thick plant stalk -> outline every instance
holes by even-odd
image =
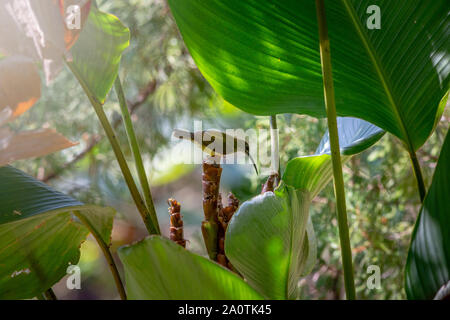
[[[216,260],[218,251],[218,207],[220,179],[221,177],[222,169],[219,164],[215,163],[209,159],[204,160],[202,166],[203,171],[202,176],[203,207],[205,220],[202,223],[201,229],[207,251],[211,260]]]
[[[222,199],[219,193],[218,223],[219,221],[218,236],[218,252],[216,261],[223,266],[233,271],[235,271],[232,265],[228,259],[225,254],[225,236],[228,225],[233,215],[237,210],[239,206],[239,200],[231,193],[229,193],[226,207],[222,207]]]
[[[77,72],[68,61],[67,65],[79,82],[93,107],[109,141],[118,162],[124,178],[130,191],[132,197],[147,229],[150,234],[160,234],[159,228],[153,224],[153,220],[140,194],[132,175],[113,129],[103,109],[103,105],[92,95],[89,89]]]
[[[103,240],[101,236],[88,220],[79,212],[75,210],[74,214],[88,229],[92,234],[96,240],[98,244],[101,249],[104,256],[107,261],[109,267],[114,279],[117,288],[121,299],[123,300],[127,300],[127,298],[125,290],[116,265],[109,249],[109,245]]]
[[[420,197],[421,203],[423,203],[426,193],[426,189],[421,169],[416,153],[411,149],[409,149],[409,154],[416,179],[418,185],[418,189]]]
[[[136,168],[141,186],[147,208],[150,214],[153,223],[159,234],[160,232],[159,225],[152,197],[150,188],[145,170],[143,163],[142,158],[139,147],[136,137],[128,107],[123,90],[119,75],[115,79],[115,90],[118,97],[120,107],[123,120],[127,134],[128,139],[133,155],[135,162]]]
[[[168,199],[169,209],[168,209],[170,216],[170,239],[184,248],[186,247],[186,241],[183,234],[183,224],[182,217],[180,211],[181,207],[179,202],[172,198]]]
[[[345,290],[347,299],[351,300],[355,299],[355,289],[353,271],[352,258],[346,210],[345,193],[343,178],[337,123],[337,119],[334,90],[332,74],[330,47],[326,19],[324,0],[316,0],[316,5],[319,31],[320,51],[322,69],[325,104],[329,131],[332,162],[334,181],[334,189],[336,198],[338,223],[341,249],[341,253],[344,275]]]

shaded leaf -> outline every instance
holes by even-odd
[[[340,151],[342,155],[353,155],[361,152],[368,148],[378,141],[385,133],[383,130],[372,124],[363,120],[349,117],[338,117],[337,120],[338,136],[339,134]],[[325,154],[331,154],[328,129],[315,152],[316,155]]]
[[[114,209],[94,206],[88,206],[55,190],[18,170],[10,166],[0,167],[0,201],[2,205],[0,209],[0,299],[25,299],[34,297],[58,282],[66,273],[67,266],[78,263],[80,255],[79,247],[88,234],[88,230],[72,215],[73,211],[78,211],[96,223],[95,228],[101,231],[103,237],[110,237]]]
[[[165,299],[194,300],[208,300],[261,299],[262,297],[240,278],[235,274],[212,261],[188,251],[169,240],[158,236],[152,236],[140,242],[119,249],[119,256],[125,268],[126,286],[127,294],[130,299],[152,299],[161,300]]]
[[[431,186],[426,196],[414,229],[410,249],[408,255],[405,272],[406,282],[406,291],[408,299],[431,299],[436,296],[437,292],[442,289],[439,298],[449,297],[448,286],[446,295],[444,288],[450,282],[450,207],[448,204],[448,200],[450,193],[450,187],[449,183],[450,179],[450,135],[447,133],[434,174]]]

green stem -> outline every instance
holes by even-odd
[[[330,49],[324,4],[324,0],[316,0],[316,6],[319,30],[320,48],[325,104],[327,114],[333,171],[334,181],[334,188],[337,206],[337,215],[341,249],[341,253],[344,275],[345,290],[347,299],[352,300],[356,298],[353,271],[352,258],[346,210],[345,193],[340,152],[337,124],[337,117],[334,92],[332,73]]]
[[[426,189],[421,169],[416,153],[412,149],[408,149],[409,154],[412,164],[413,169],[416,179],[418,185],[418,189],[421,201],[423,203],[426,193]]]
[[[44,292],[43,295],[44,296],[46,300],[58,300],[53,290],[51,289],[53,288],[50,288]]]
[[[279,145],[279,139],[277,123],[276,115],[271,115],[270,117],[271,135],[271,144],[272,164],[273,166],[272,171],[277,173],[278,175],[275,180],[275,184],[277,187],[280,181],[281,173],[280,166]]]
[[[129,111],[119,76],[117,76],[115,82],[115,89],[119,102],[121,110],[123,120],[127,134],[128,140],[133,154],[138,175],[144,196],[144,199],[151,216],[154,225],[160,234],[160,230],[156,212],[153,201],[150,188],[145,170],[143,163],[142,158]]]
[[[92,234],[96,240],[103,253],[103,254],[107,261],[115,282],[117,288],[120,296],[122,300],[127,300],[126,293],[121,279],[118,270],[108,246],[94,227],[85,216],[84,216],[77,211],[75,211],[74,214],[89,230]]]
[[[66,62],[69,68],[78,80],[95,111],[99,120],[103,127],[117,160],[132,197],[141,216],[147,229],[150,234],[160,234],[158,228],[153,224],[153,220],[140,194],[132,175],[113,129],[103,109],[103,105],[98,100],[91,92],[78,73],[72,66],[70,62]]]

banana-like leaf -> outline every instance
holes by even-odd
[[[309,210],[310,202],[326,185],[332,178],[332,167],[328,144],[328,134],[325,134],[315,155],[296,158],[288,162],[280,187],[273,193],[268,193],[256,197],[242,204],[237,212],[232,218],[227,230],[225,248],[227,256],[231,262],[250,284],[267,298],[274,299],[297,299],[297,284],[300,277],[310,272],[315,262],[315,243],[313,230],[309,217]],[[349,154],[343,159],[349,159],[349,155],[363,151],[381,138],[384,131],[363,120],[351,118],[338,118],[339,138],[342,153]]]
[[[91,97],[103,104],[117,76],[121,56],[123,51],[128,47],[130,36],[129,29],[124,26],[118,18],[113,15],[102,12],[93,6],[90,11],[89,17],[79,38],[71,50],[72,57],[69,63],[71,69],[84,88],[90,93]]]
[[[306,258],[308,254],[307,240],[305,236],[310,200],[310,193],[299,190],[295,191],[292,187],[282,186],[273,193],[267,192],[243,203],[239,209],[236,218],[232,219],[228,227],[226,237],[226,253],[235,268],[239,270],[250,284],[268,299],[297,299],[297,283],[306,265]]]
[[[431,186],[426,196],[413,232],[411,244],[407,260],[405,272],[406,282],[406,291],[408,299],[431,299],[435,297],[441,299],[446,298],[450,298],[449,286],[450,282],[450,208],[448,201],[450,194],[450,134],[448,133],[442,148]]]
[[[184,300],[234,300],[247,299],[251,300],[262,299],[262,297],[244,281],[235,274],[210,260],[190,252],[170,240],[157,236],[152,236],[134,244],[119,248],[119,256],[125,268],[125,272],[127,296],[131,299],[144,299],[167,300],[171,299]]]
[[[74,212],[83,215],[108,243],[111,232],[114,209],[86,205],[53,189],[20,171],[10,166],[0,168],[0,276],[0,299],[24,299],[31,298],[48,289],[62,278],[66,273],[67,267],[78,262],[80,255],[80,247],[89,232],[74,216]]]
[[[325,4],[330,42],[337,111],[339,116],[350,116],[360,118],[370,122],[400,138],[410,150],[417,150],[428,138],[434,127],[435,119],[441,115],[440,101],[449,89],[449,78],[448,29],[448,0],[414,1],[327,0]],[[212,86],[226,101],[247,112],[260,115],[280,113],[297,113],[320,117],[325,116],[315,2],[310,0],[245,0],[193,0],[189,1],[169,0],[171,10],[185,42],[198,67]],[[381,29],[368,29],[374,17],[373,4],[380,9]]]

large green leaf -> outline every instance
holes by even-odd
[[[81,83],[94,99],[103,104],[107,95],[111,88],[118,73],[120,60],[122,53],[129,45],[130,34],[128,29],[122,24],[118,18],[113,15],[99,11],[96,7],[92,7],[90,11],[89,17],[78,40],[71,50],[72,57],[71,62],[68,62],[71,68]]]
[[[80,245],[85,239],[89,231],[71,214],[75,211],[87,218],[100,233],[104,239],[109,239],[111,233],[114,210],[110,208],[103,208],[95,206],[88,206],[72,198],[54,190],[46,185],[10,166],[0,168],[0,289],[0,299],[14,299],[31,298],[35,296],[49,288],[63,277],[69,264],[76,264],[80,256]]]
[[[331,158],[329,149],[328,134],[325,134],[315,155],[296,158],[288,162],[283,178],[283,183],[274,193],[268,192],[243,203],[230,222],[227,230],[225,247],[227,256],[235,267],[243,274],[247,281],[267,298],[276,299],[297,298],[297,284],[300,277],[310,272],[315,262],[316,248],[313,230],[309,217],[309,210],[310,202],[325,186],[332,178]],[[380,139],[384,131],[363,120],[351,118],[338,118],[339,138],[342,153],[349,154],[343,158],[348,159],[351,155],[362,151]]]
[[[130,246],[121,247],[118,252],[125,269],[127,295],[131,299],[151,299],[162,300],[166,299],[191,300],[217,300],[260,299],[263,298],[239,277],[221,266],[205,258],[190,252],[169,240],[158,236],[152,236]]]
[[[337,0],[327,0],[325,4],[330,41],[337,110],[340,116],[350,116],[364,119],[397,136],[411,149],[418,149],[430,135],[439,112],[439,102],[449,88],[449,75],[448,32],[449,24],[447,0],[422,1],[416,0],[407,1]],[[250,113],[264,115],[279,113],[297,113],[318,116],[325,116],[315,3],[310,0],[245,0],[193,0],[189,1],[169,0],[170,7],[187,47],[200,70],[216,91],[230,103]],[[365,12],[374,3],[381,9],[381,29],[368,29],[365,24],[370,15]]]
[[[406,278],[406,292],[409,299],[432,299],[441,288],[447,287],[447,293],[441,295],[440,299],[445,296],[450,297],[448,286],[450,282],[450,207],[448,201],[450,194],[450,134],[448,133],[443,145],[431,186],[426,196],[413,232],[411,245],[408,255],[405,274]]]
[[[245,277],[247,281],[267,298],[272,299],[297,299],[297,283],[305,268],[308,251],[307,239],[305,235],[310,201],[310,192],[295,191],[292,187],[283,186],[274,193],[268,192],[243,203],[236,215],[231,221],[228,227],[226,237],[226,253],[232,263]]]

